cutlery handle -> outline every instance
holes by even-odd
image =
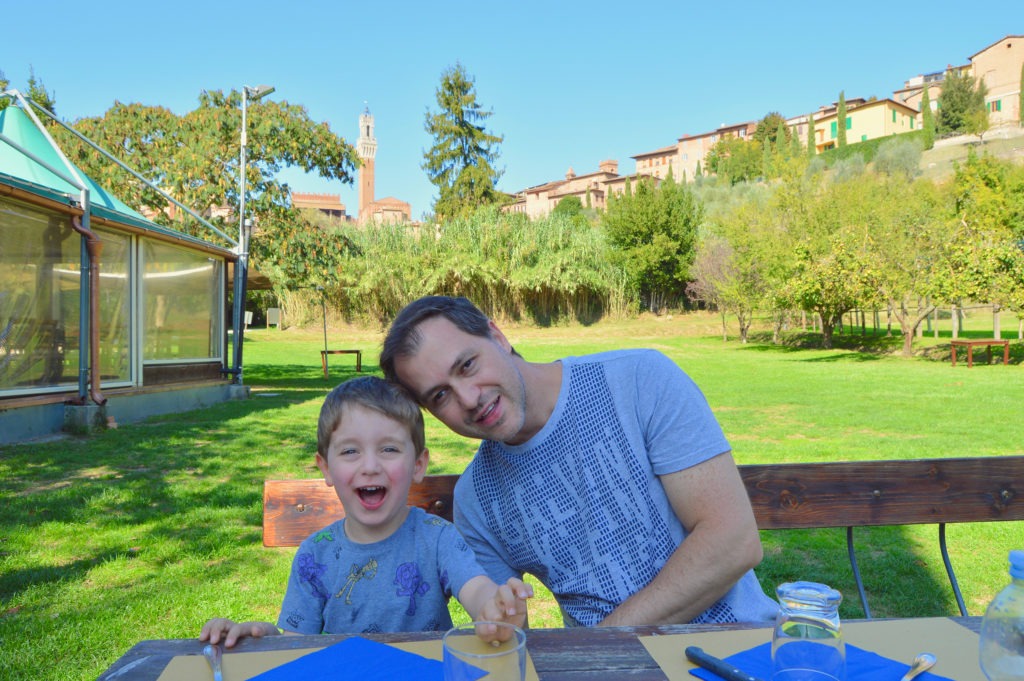
[[[712,656],[696,646],[690,646],[685,649],[686,658],[693,663],[716,674],[727,681],[761,681],[761,680],[741,670],[719,658]]]

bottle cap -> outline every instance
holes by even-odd
[[[1024,550],[1014,550],[1009,552],[1010,570],[1011,577],[1015,578],[1024,579]]]

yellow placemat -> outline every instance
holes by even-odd
[[[917,653],[927,651],[936,655],[939,661],[931,671],[956,681],[985,681],[978,662],[978,635],[964,627],[946,618],[915,618],[900,620],[843,623],[844,641],[860,648],[909,664]],[[759,629],[640,637],[641,642],[671,681],[695,681],[695,677],[687,672],[695,666],[685,658],[684,649],[695,644],[716,657],[723,658],[770,641],[771,628]]]
[[[255,652],[225,652],[222,661],[224,681],[245,681],[259,674],[296,659],[306,654],[314,652],[320,648],[305,648],[302,649]],[[202,681],[212,678],[212,673],[206,659],[201,655],[174,656],[159,677],[157,681]],[[442,645],[440,640],[390,643],[393,647],[431,659],[439,661],[443,659]],[[527,654],[527,681],[538,681],[537,674],[529,654]]]

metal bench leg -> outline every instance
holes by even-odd
[[[939,540],[941,553],[950,583],[962,617],[968,616],[967,610],[948,554],[945,533],[945,523],[939,523]]]
[[[853,526],[847,527],[847,542],[849,559],[860,598],[866,619],[872,618],[868,604],[855,553],[853,538]]]

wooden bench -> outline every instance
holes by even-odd
[[[327,356],[330,354],[356,354],[356,371],[361,373],[361,350],[357,349],[338,349],[336,350],[321,350],[322,367],[325,380],[329,378],[328,371],[328,363]]]
[[[949,580],[962,616],[968,615],[947,550],[945,524],[1024,520],[1024,455],[994,457],[743,465],[738,467],[748,492],[760,530],[779,530],[817,528],[846,528],[848,557],[866,618],[871,617],[854,547],[855,527],[937,524],[939,546]],[[264,546],[296,546],[310,534],[345,515],[333,489],[326,486],[321,478],[297,480],[266,480],[264,491],[263,540]],[[435,475],[412,487],[409,503],[451,520],[454,488],[458,475]]]
[[[973,351],[975,347],[985,347],[987,352],[987,360],[990,365],[992,361],[992,346],[997,345],[1002,345],[1003,349],[1003,366],[1009,364],[1009,340],[987,339],[985,340],[951,340],[951,354],[952,366],[956,367],[957,349],[958,346],[967,348],[968,368],[973,367]]]

